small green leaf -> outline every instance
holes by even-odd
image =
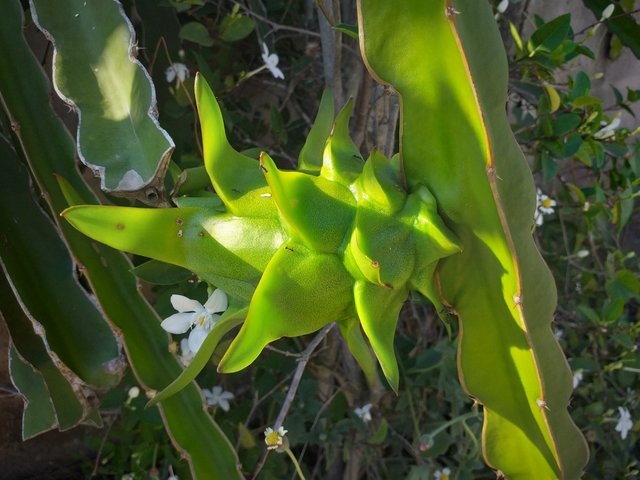
[[[561,45],[562,42],[568,34],[570,29],[570,24],[571,14],[564,14],[541,26],[533,33],[528,43],[529,54],[530,58],[539,52],[550,53]]]
[[[171,285],[185,281],[193,276],[192,272],[183,268],[156,260],[150,260],[132,269],[131,272],[138,278],[148,283],[156,285]]]
[[[369,438],[367,443],[374,445],[381,445],[385,440],[388,434],[388,424],[385,418],[382,418],[381,422],[376,430]]]
[[[220,27],[220,39],[226,42],[235,42],[244,39],[254,30],[256,25],[254,20],[246,15],[238,14],[228,14],[222,21]]]
[[[206,47],[211,47],[215,41],[210,36],[206,27],[202,24],[198,22],[189,22],[182,26],[179,33],[179,37],[183,39]]]
[[[346,23],[341,23],[334,26],[333,29],[342,33],[343,33],[356,40],[358,40],[359,37],[357,25],[345,24]]]

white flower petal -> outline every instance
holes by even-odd
[[[601,21],[605,20],[609,18],[610,18],[613,13],[615,8],[615,4],[611,3],[603,10],[601,18]]]
[[[192,352],[197,353],[207,336],[210,331],[202,328],[196,327],[191,332],[188,337],[189,347]]]
[[[499,13],[503,13],[505,12],[509,5],[509,0],[502,0],[498,5],[496,9]]]
[[[201,303],[197,301],[181,295],[173,294],[170,299],[173,308],[179,312],[199,312],[205,309],[204,308]]]
[[[225,399],[220,397],[220,398],[217,399],[217,402],[221,409],[225,411],[226,412],[228,412],[230,408],[229,402]]]
[[[194,321],[194,313],[177,313],[167,318],[161,323],[161,327],[168,332],[175,334],[179,334],[187,332],[189,328],[193,325]]]
[[[217,313],[226,311],[228,307],[228,300],[227,296],[223,291],[219,289],[215,289],[206,302],[204,306],[206,310],[212,313]]]

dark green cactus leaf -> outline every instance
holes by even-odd
[[[24,400],[24,408],[22,422],[22,438],[25,440],[51,429],[57,425],[57,419],[46,384],[41,374],[18,353],[10,342],[9,349],[9,371],[12,382]]]
[[[334,101],[331,89],[325,89],[321,98],[318,112],[314,122],[299,155],[298,162],[298,170],[306,173],[317,174],[320,172],[323,162],[323,156],[326,143],[332,131],[334,120]]]
[[[329,253],[336,253],[343,242],[355,214],[355,200],[351,192],[339,183],[329,181],[324,178],[293,171],[283,172],[278,170],[274,161],[264,152],[259,159],[274,200],[285,224],[290,238],[301,243],[318,252]]]
[[[273,217],[277,216],[275,206],[270,198],[266,182],[260,170],[258,162],[240,153],[231,147],[226,136],[222,115],[214,94],[202,76],[197,74],[195,84],[195,96],[201,124],[204,160],[206,168],[216,192],[222,200],[229,212],[238,215],[249,215],[253,217]]]
[[[399,380],[399,372],[394,350],[394,341],[396,326],[401,308],[408,294],[408,288],[404,286],[396,289],[387,288],[361,281],[356,281],[354,289],[355,306],[364,331],[376,355],[386,377],[394,391],[398,392]]]
[[[338,114],[330,136],[325,147],[321,175],[328,180],[337,182],[347,186],[351,184],[361,173],[364,163],[363,159],[358,149],[349,136],[349,122],[353,106],[353,99],[349,99],[347,103]]]
[[[177,265],[198,273],[202,278],[240,298],[249,299],[266,265],[283,240],[279,223],[276,219],[239,217],[224,213],[196,208],[156,209],[146,209],[127,207],[93,206],[76,206],[66,210],[63,215],[70,223],[90,236],[112,247]],[[153,234],[153,242],[148,236]]]
[[[334,321],[339,321],[351,315],[352,293],[351,293],[353,281],[336,255],[315,253],[296,243],[286,243],[275,254],[266,269],[252,299],[246,321],[219,364],[219,372],[230,373],[243,369],[254,361],[267,344],[284,336],[298,336],[311,333]]]

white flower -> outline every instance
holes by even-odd
[[[188,68],[185,64],[177,62],[178,63],[173,63],[167,68],[165,72],[166,80],[169,84],[176,80],[176,84],[179,84],[185,81],[186,78],[189,78],[190,74]]]
[[[275,53],[270,54],[267,46],[263,41],[262,46],[263,50],[262,57],[266,68],[270,71],[274,78],[284,79],[284,74],[277,66],[279,62],[279,56]]]
[[[580,369],[575,372],[574,372],[572,380],[573,388],[573,389],[577,388],[577,387],[583,379],[583,371],[584,370]]]
[[[555,330],[553,334],[555,339],[558,341],[560,341],[564,336],[564,332],[562,329],[558,328],[559,329]]]
[[[128,391],[128,398],[130,399],[134,399],[138,397],[140,393],[140,391],[139,387],[135,386],[132,386]]]
[[[186,368],[190,364],[196,354],[189,347],[189,342],[187,338],[182,338],[180,344],[180,350],[181,352],[178,358],[181,364]]]
[[[605,125],[601,129],[594,133],[593,137],[597,139],[606,139],[611,137],[615,135],[615,129],[620,125],[621,121],[619,117],[617,117],[608,124],[607,125],[605,121],[601,123]]]
[[[438,470],[434,472],[434,479],[439,480],[449,480],[451,473],[450,468],[446,467],[441,470]]]
[[[602,15],[600,21],[603,21],[609,18],[610,18],[614,11],[615,7],[616,6],[612,3],[611,3],[603,10]]]
[[[576,254],[577,257],[581,259],[586,258],[588,255],[589,257],[589,251],[585,249],[580,249]]]
[[[211,390],[207,389],[202,390],[209,407],[221,406],[219,407],[226,412],[228,412],[230,408],[229,401],[234,398],[234,394],[228,391],[224,391],[222,387],[218,386],[214,386]]]
[[[161,324],[162,328],[170,333],[177,334],[185,333],[192,328],[188,338],[188,347],[194,354],[198,351],[208,334],[220,318],[217,314],[226,310],[228,306],[227,295],[221,290],[215,289],[204,305],[197,301],[181,295],[171,295],[171,302],[174,308],[179,312],[165,319]]]
[[[171,475],[167,477],[167,480],[179,480],[179,477],[176,475]]]
[[[361,407],[355,408],[354,411],[355,415],[356,415],[365,423],[369,423],[372,419],[371,411],[370,413],[372,406],[372,404],[368,403]]]
[[[276,450],[283,447],[285,441],[285,437],[288,432],[281,426],[278,430],[274,431],[273,428],[269,427],[264,432],[265,437],[265,441],[268,450]]]
[[[554,213],[554,208],[556,204],[555,200],[551,199],[546,195],[542,193],[540,189],[537,189],[536,210],[534,216],[535,221],[537,226],[541,226],[543,223],[543,215],[549,215]]]
[[[583,206],[583,211],[585,212],[589,211],[591,204],[590,206],[590,202],[586,201]]]
[[[496,8],[497,12],[502,14],[503,13],[505,12],[509,5],[509,0],[502,0],[497,6]]]
[[[618,407],[618,412],[619,410],[620,417],[617,424],[615,428],[616,431],[620,432],[620,435],[623,440],[627,437],[628,433],[633,427],[633,423],[631,419],[630,413],[628,409],[624,407]]]

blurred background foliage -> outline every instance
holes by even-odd
[[[619,1],[606,19],[601,17],[610,2],[572,1],[572,10],[592,10],[592,24],[575,32],[570,14],[548,19],[527,14],[524,2],[494,2],[510,62],[510,95],[506,106],[516,137],[526,154],[539,186],[539,209],[534,236],[555,277],[560,297],[553,327],[574,373],[574,396],[569,410],[588,439],[591,455],[585,479],[631,479],[640,477],[640,425],[639,280],[640,223],[635,200],[640,189],[640,147],[637,118],[640,84],[614,89],[615,102],[609,104],[592,91],[598,76],[580,69],[604,55],[612,57],[627,49],[639,55],[634,1]],[[354,32],[356,22],[355,1],[230,0],[127,0],[122,2],[138,33],[138,57],[149,70],[156,88],[160,123],[177,144],[165,182],[166,199],[203,189],[204,174],[193,92],[194,73],[201,71],[220,100],[231,144],[240,150],[259,145],[247,153],[254,156],[264,149],[284,167],[293,166],[314,117],[323,87],[332,87],[337,109],[351,96],[356,100],[351,129],[356,143],[364,153],[376,146],[386,153],[397,150],[398,101],[393,92],[375,83],[364,70]],[[423,298],[412,298],[404,307],[395,343],[402,376],[399,396],[381,385],[370,391],[339,335],[332,331],[311,359],[285,424],[291,446],[308,478],[494,479],[496,475],[481,462],[481,415],[458,385],[456,363],[457,321],[442,322]],[[171,445],[156,409],[144,410],[145,401],[129,371],[119,386],[102,396],[100,408],[106,427],[87,436],[94,456],[81,460],[82,475],[124,479],[189,478],[188,470]],[[306,338],[282,339],[247,370],[227,377],[215,374],[216,354],[197,382],[211,393],[209,406],[217,422],[234,443],[245,471],[250,471],[264,452],[263,431],[278,415]],[[185,271],[135,258],[135,272],[161,318],[173,313],[168,297],[175,292],[204,302],[207,287]],[[265,479],[295,478],[293,467],[285,455],[270,455],[259,477]],[[223,341],[216,352],[223,352],[228,344]],[[272,65],[285,76],[278,79]]]

